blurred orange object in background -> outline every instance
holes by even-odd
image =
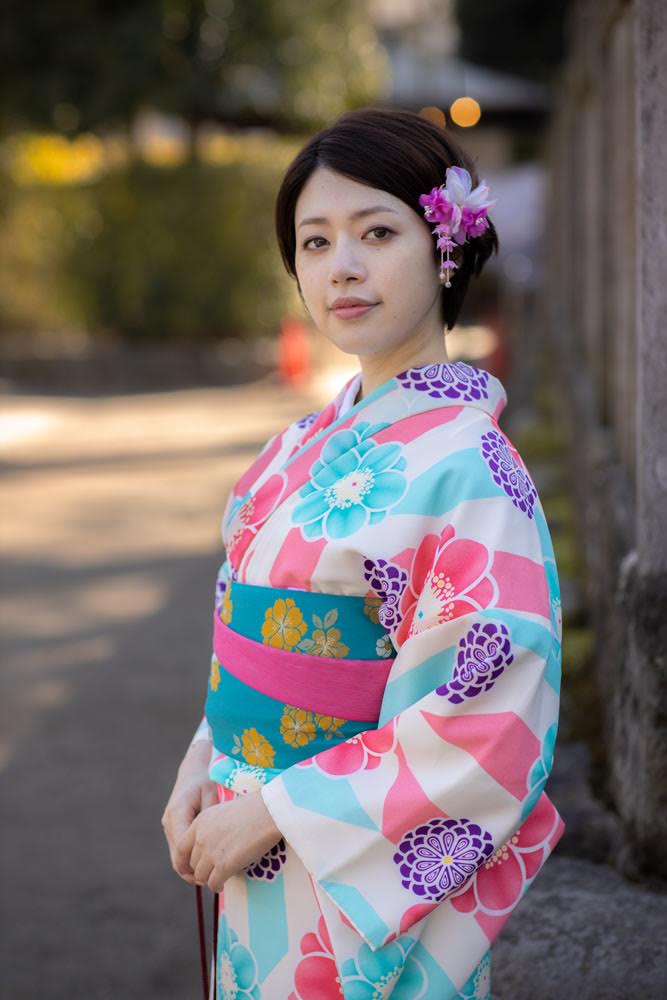
[[[302,385],[310,380],[311,374],[311,355],[309,333],[304,323],[298,319],[287,317],[282,321],[279,336],[278,359],[278,370],[281,381],[290,385]]]

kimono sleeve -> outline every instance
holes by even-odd
[[[392,638],[398,650],[385,687],[378,726],[288,768],[261,788],[261,793],[273,819],[315,882],[373,950],[395,939],[437,907],[451,908],[446,920],[465,921],[480,909],[481,892],[489,901],[482,930],[492,940],[561,835],[564,824],[543,791],[552,763],[558,716],[560,672],[560,626],[557,576],[550,539],[539,501],[528,516],[505,492],[482,499],[463,499],[440,518],[428,518],[429,531],[411,555],[394,556],[404,587],[397,605],[395,591],[384,605],[384,623],[394,618]],[[376,583],[389,562],[365,563]],[[512,853],[511,863],[499,864]]]

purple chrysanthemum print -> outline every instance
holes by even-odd
[[[463,362],[452,362],[411,369],[396,376],[398,381],[406,388],[413,388],[437,399],[446,398],[468,401],[487,399],[489,395],[488,389],[489,373]]]
[[[456,704],[463,702],[465,698],[473,697],[491,688],[500,674],[513,660],[509,631],[503,623],[489,622],[485,624],[475,623],[459,642],[456,662],[450,681],[436,688],[436,694],[447,697],[450,702]]]
[[[408,580],[408,575],[402,568],[384,559],[373,560],[367,559],[364,563],[364,576],[373,591],[382,601],[378,614],[379,623],[389,631],[393,631],[400,624],[402,617],[399,608],[399,603]]]
[[[296,426],[302,429],[310,427],[315,421],[320,414],[317,412],[312,412],[303,416],[303,417],[296,421]]]
[[[537,494],[533,484],[527,472],[517,461],[511,451],[506,439],[498,431],[492,430],[482,435],[481,453],[495,481],[511,499],[514,505],[532,519],[534,506],[537,499]]]
[[[393,857],[394,863],[398,866],[403,886],[421,898],[438,902],[455,892],[466,882],[494,851],[491,834],[478,825],[464,818],[445,819],[436,817],[406,833]]]
[[[227,581],[222,578],[218,578],[216,582],[216,592],[214,602],[215,611],[221,607],[227,587]]]
[[[282,839],[276,844],[256,862],[244,869],[245,875],[249,878],[262,879],[270,881],[274,879],[286,862],[286,847],[284,839]]]

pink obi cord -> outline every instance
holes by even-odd
[[[357,721],[377,722],[387,679],[393,661],[329,658],[277,649],[236,633],[222,622],[217,611],[214,615],[213,649],[222,667],[240,681],[265,695],[317,713]]]

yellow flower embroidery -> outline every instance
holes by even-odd
[[[378,597],[366,597],[364,603],[364,614],[375,624],[379,624],[379,613],[382,603],[382,599]]]
[[[313,655],[329,657],[345,657],[349,652],[349,647],[340,642],[341,633],[339,629],[334,627],[326,630],[326,632],[322,629],[315,629],[312,634],[313,644],[309,651]]]
[[[341,726],[344,725],[347,720],[340,718],[319,714],[315,714],[314,718],[316,723],[325,733],[325,739],[330,740],[333,736],[338,734]]]
[[[264,736],[258,732],[254,727],[243,731],[242,736],[242,755],[249,764],[264,767],[273,767],[275,755],[275,750]]]
[[[291,746],[302,747],[315,738],[316,732],[312,713],[297,707],[285,705],[281,721],[280,732],[284,742]]]
[[[332,609],[325,615],[323,620],[317,615],[311,616],[315,627],[312,633],[312,638],[302,640],[299,644],[299,649],[311,655],[330,657],[345,657],[349,652],[349,648],[340,641],[341,633],[338,628],[333,627],[338,619],[338,609]]]
[[[211,661],[210,684],[212,690],[215,692],[219,686],[220,680],[220,664],[216,656],[214,655]]]
[[[265,611],[265,619],[261,628],[263,643],[279,649],[292,649],[300,640],[307,629],[302,613],[293,600],[279,598],[273,606]]]
[[[220,618],[222,622],[228,625],[232,621],[233,603],[230,594],[230,587],[228,586],[225,590],[220,612]]]

